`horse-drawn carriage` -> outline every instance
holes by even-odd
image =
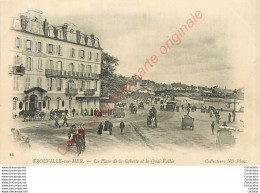
[[[235,145],[236,141],[234,136],[232,134],[233,131],[235,131],[234,129],[230,129],[230,128],[224,126],[220,126],[218,132],[217,130],[218,135],[216,141],[216,143],[217,147],[221,148],[225,145],[231,146],[231,147]]]
[[[44,119],[46,115],[46,113],[38,110],[37,109],[33,110],[23,110],[19,112],[19,117],[23,117],[25,122],[26,121],[27,117],[29,121],[36,120],[34,119],[39,119],[44,120]]]
[[[182,129],[186,128],[188,125],[192,130],[193,132],[194,128],[194,118],[192,118],[192,117],[188,115],[184,115],[184,117],[182,119],[182,126],[181,124]]]
[[[143,102],[140,102],[138,105],[138,109],[144,109],[144,105]]]
[[[174,111],[176,106],[176,101],[168,101],[166,104],[166,109],[164,110],[169,111]]]
[[[137,108],[132,102],[129,107],[130,113],[135,114],[137,113]]]
[[[77,131],[76,125],[72,125],[68,133],[68,138],[69,138],[67,142],[67,145],[69,149],[75,145],[76,145],[77,150],[77,154],[80,155],[82,151],[83,153],[85,150],[85,129],[84,127],[80,127]]]
[[[150,108],[149,114],[147,118],[147,127],[156,128],[157,126],[157,119],[156,115],[157,113],[154,107],[151,109]]]
[[[124,108],[120,107],[122,108],[117,107],[119,108],[114,108],[113,113],[115,118],[118,118],[125,117]]]

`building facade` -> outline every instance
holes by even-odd
[[[13,106],[13,112],[16,114],[22,110],[33,110],[37,109],[43,111],[48,112],[52,109],[64,110],[67,109],[70,113],[73,108],[80,114],[86,109],[89,111],[92,109],[99,108],[100,90],[101,56],[102,49],[99,43],[99,39],[92,34],[88,35],[78,30],[75,25],[66,23],[60,26],[51,25],[47,20],[42,18],[42,12],[30,10],[26,13],[20,14],[14,18],[9,35],[13,38],[9,45],[11,46],[10,50],[13,56],[13,63],[9,65],[9,75],[12,76],[13,84],[12,94]]]

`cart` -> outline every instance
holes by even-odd
[[[192,130],[193,132],[194,128],[194,118],[192,118],[192,117],[188,115],[184,115],[184,117],[182,119],[182,126],[181,124],[182,129],[186,128],[188,125]]]

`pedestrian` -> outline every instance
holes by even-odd
[[[74,118],[75,112],[75,108],[73,107],[72,112]]]
[[[53,107],[50,112],[50,120],[54,119],[53,118]]]
[[[103,125],[101,121],[100,124],[99,124],[97,133],[98,135],[102,135],[103,127]]]
[[[91,108],[91,110],[90,113],[91,111],[90,115],[93,116],[93,108]]]
[[[216,115],[216,123],[219,124],[220,119],[220,115]]]
[[[63,122],[62,127],[65,123],[67,126],[68,127],[67,117],[65,113],[63,120]]]
[[[112,135],[112,132],[113,126],[112,122],[109,121],[109,134]]]
[[[188,113],[187,114],[191,113],[190,112],[190,108],[188,106],[187,109]]]
[[[110,121],[106,120],[104,126],[104,131],[108,131],[109,126],[109,122]]]
[[[228,116],[228,121],[230,124],[231,120],[231,113],[229,113]]]
[[[60,129],[60,126],[58,120],[59,120],[57,114],[54,118],[55,122],[55,126],[58,126]]]
[[[71,134],[74,134],[76,131],[76,124],[72,124],[68,133],[68,139],[72,138],[71,137]]]
[[[211,126],[212,131],[212,135],[214,135],[214,129],[215,125],[214,121],[212,121]]]
[[[125,125],[123,121],[124,120],[121,120],[120,125],[121,126],[119,126],[121,130],[121,134],[123,134],[123,131],[125,127]]]
[[[65,115],[68,116],[68,111],[65,107]]]

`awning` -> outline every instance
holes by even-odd
[[[31,88],[27,90],[24,91],[25,94],[32,92],[36,90],[43,93],[43,92],[47,92],[47,91],[39,87],[35,87]]]

